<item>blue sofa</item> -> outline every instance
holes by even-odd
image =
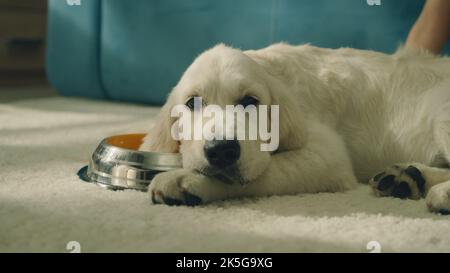
[[[388,52],[393,52],[405,38],[423,6],[424,0],[381,0],[381,6],[369,6],[366,0],[134,0],[80,0],[80,5],[68,5],[65,0],[49,0],[47,71],[50,83],[63,95],[157,104],[161,104],[186,68],[199,53],[217,43],[222,42],[243,49],[260,48],[279,41],[286,41],[293,44],[306,43],[329,48],[350,47]]]

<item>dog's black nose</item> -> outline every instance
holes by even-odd
[[[207,159],[210,164],[216,167],[223,168],[231,165],[235,163],[239,159],[240,155],[240,146],[238,140],[211,140],[206,142],[204,146],[204,152]]]

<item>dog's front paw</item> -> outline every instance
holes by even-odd
[[[450,214],[450,182],[446,182],[444,183],[438,184],[432,187],[429,191],[426,197],[426,203],[430,211],[435,212],[436,212],[447,215]]]
[[[417,200],[421,198],[424,194],[426,182],[419,168],[413,165],[403,165],[399,164],[388,168],[387,170],[374,176],[369,182],[377,196],[390,196],[403,199],[408,199],[406,198]]]
[[[191,192],[194,184],[202,183],[205,178],[204,176],[191,170],[182,169],[160,173],[155,176],[150,184],[148,190],[153,204],[159,204],[176,205],[174,206],[183,205],[194,206],[202,204],[203,202],[202,198],[195,193]]]

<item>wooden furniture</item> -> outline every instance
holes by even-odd
[[[45,46],[47,7],[47,0],[0,0],[0,85],[4,86],[28,84],[40,84],[46,82],[45,75]]]

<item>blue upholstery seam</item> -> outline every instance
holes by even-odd
[[[270,23],[269,30],[269,45],[273,43],[275,39],[276,30],[278,21],[278,4],[279,0],[272,0],[271,13]]]
[[[99,1],[98,8],[98,33],[97,54],[97,61],[98,79],[99,85],[103,94],[106,100],[107,99],[111,99],[110,95],[105,87],[103,76],[102,61],[102,43],[103,39],[102,34],[103,24],[103,20],[102,16],[103,12],[102,4],[103,0],[97,0]]]

